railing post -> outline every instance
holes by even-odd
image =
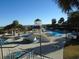
[[[1,53],[2,57],[1,55],[2,59],[3,59],[3,54],[2,43],[2,39],[0,39],[0,44],[1,48],[0,46],[1,50]]]

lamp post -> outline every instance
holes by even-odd
[[[40,25],[40,55],[41,59],[42,59],[42,45],[41,36],[42,32],[41,27]]]
[[[36,19],[35,22],[35,26],[37,27],[34,27],[39,29],[40,39],[39,38],[40,46],[40,52],[39,50],[40,54],[40,58],[42,59],[42,46],[41,48],[42,45],[41,40],[42,28],[41,30],[42,24],[40,19]]]

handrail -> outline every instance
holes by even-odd
[[[21,57],[30,52],[31,51],[24,51],[26,52],[16,58],[17,59],[21,58]]]
[[[53,58],[46,56],[42,54],[41,55],[38,53],[34,53],[36,54],[46,58],[53,59]]]
[[[30,49],[29,51],[25,51],[25,53],[24,53],[15,59],[18,59],[24,56],[30,52],[32,52],[34,53],[32,54],[35,55],[33,54],[41,56],[44,58],[52,59],[54,58],[51,58],[42,54],[41,55],[38,53],[37,53],[33,52],[34,50]]]

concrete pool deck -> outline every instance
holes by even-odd
[[[50,57],[54,59],[63,59],[63,49],[64,45],[63,41],[59,40],[58,42],[53,41],[57,39],[58,41],[58,39],[54,37],[49,37],[53,40],[50,42],[46,43],[42,43],[42,47],[43,53],[44,55]],[[3,45],[6,47],[8,47],[17,46],[13,48],[3,48],[3,55],[5,56],[9,55],[9,54],[17,51],[21,51],[27,49],[31,49],[29,48],[34,49],[36,49],[34,50],[38,52],[39,48],[40,48],[40,44],[38,43],[33,43],[31,44],[19,44],[18,46],[15,44]],[[0,53],[0,59],[1,59],[1,52]],[[63,38],[60,39],[65,40]],[[58,46],[60,47],[57,47]],[[1,48],[0,50],[1,51]]]

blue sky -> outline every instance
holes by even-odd
[[[57,5],[54,1],[55,0],[0,0],[0,26],[4,26],[9,24],[12,23],[13,20],[18,20],[21,24],[25,25],[29,25],[34,24],[34,20],[38,18],[41,19],[43,24],[50,24],[51,23],[51,19],[56,18],[58,20],[62,17],[64,17],[66,19],[67,18],[66,14],[62,12],[62,11]]]

